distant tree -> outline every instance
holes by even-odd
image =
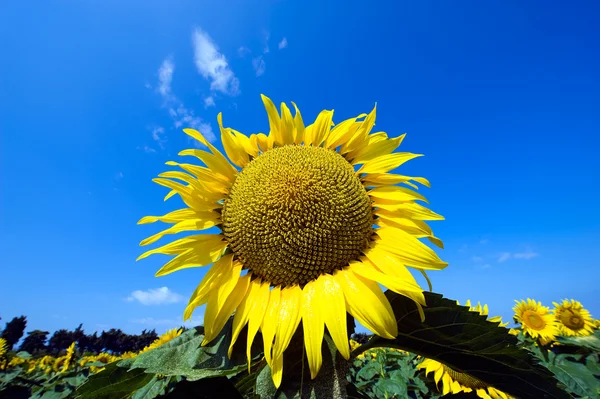
[[[10,322],[7,322],[5,328],[0,336],[0,337],[5,339],[7,343],[8,350],[12,350],[13,346],[23,337],[25,328],[26,328],[27,321],[25,316],[22,316],[13,318]]]
[[[365,333],[355,333],[352,335],[352,339],[353,339],[360,344],[364,344],[368,342],[371,336]]]
[[[33,355],[34,354],[47,350],[46,343],[47,337],[50,332],[38,330],[34,330],[27,333],[28,334],[19,348],[20,351],[25,351]]]
[[[54,332],[50,338],[47,347],[48,351],[56,355],[57,354],[69,347],[74,340],[74,333],[65,329],[61,329]]]

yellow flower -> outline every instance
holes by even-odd
[[[517,336],[518,334],[519,336],[520,329],[514,328],[510,328],[509,330],[509,334]]]
[[[432,359],[424,359],[421,363],[417,365],[417,369],[425,369],[426,376],[434,371],[434,379],[439,391],[439,382],[442,381],[442,396],[449,393],[456,394],[462,392],[468,393],[474,391],[481,399],[509,399],[513,397],[490,386],[484,382],[468,374],[456,371],[448,366]]]
[[[140,354],[148,351],[158,347],[164,344],[181,335],[182,331],[182,329],[173,329],[166,332],[166,333],[162,335],[149,345],[143,349],[139,352]]]
[[[600,329],[600,319],[596,319],[595,321],[594,319],[594,328],[596,329]]]
[[[523,330],[533,338],[539,338],[544,341],[553,340],[558,334],[557,326],[553,316],[547,307],[541,305],[541,302],[537,302],[531,299],[526,299],[528,300],[516,301],[517,305],[513,309],[516,321],[522,324]]]
[[[70,366],[75,350],[75,342],[74,342],[67,348],[67,352],[65,356],[65,359],[61,372],[66,372]]]
[[[247,323],[248,352],[258,330],[262,332],[265,358],[271,369],[275,385],[280,386],[283,368],[283,354],[301,320],[311,377],[315,378],[322,364],[321,346],[325,325],[343,358],[349,359],[350,351],[346,323],[347,311],[378,336],[393,338],[397,335],[397,325],[392,309],[379,284],[415,300],[423,318],[421,306],[425,305],[423,292],[406,265],[421,270],[438,270],[448,266],[420,238],[426,238],[438,246],[443,245],[424,221],[444,219],[416,201],[426,201],[422,195],[399,184],[417,188],[413,181],[429,187],[427,179],[387,173],[421,154],[394,151],[405,137],[389,138],[385,132],[372,133],[377,109],[337,124],[332,123],[333,111],[322,111],[313,124],[306,126],[295,104],[295,117],[283,102],[280,115],[270,98],[262,96],[270,124],[269,136],[262,133],[247,136],[223,125],[221,113],[217,117],[224,149],[229,160],[195,129],[183,130],[210,150],[189,149],[179,153],[198,157],[207,167],[184,163],[166,162],[185,170],[162,173],[153,181],[170,189],[166,199],[177,193],[188,207],[162,215],[141,218],[140,224],[162,221],[174,225],[142,241],[141,246],[153,243],[166,235],[219,227],[220,233],[191,235],[144,253],[138,259],[154,254],[176,255],[155,274],[161,276],[186,268],[212,265],[190,299],[183,318],[188,320],[196,307],[206,304],[204,345],[214,339],[234,312],[232,346]]]
[[[352,339],[349,340],[350,346],[351,351],[359,347],[360,347],[361,344],[356,341]]]
[[[53,371],[57,373],[61,371],[62,371],[63,368],[67,359],[66,356],[63,356],[56,358],[53,365]]]
[[[7,342],[4,338],[0,338],[0,358],[4,357],[8,351],[8,347]]]
[[[553,311],[559,326],[560,334],[566,336],[585,336],[593,334],[594,326],[594,322],[589,311],[583,308],[582,303],[572,299],[570,301],[566,299],[561,304],[553,302],[555,308]]]
[[[488,305],[486,304],[482,306],[480,302],[478,302],[477,306],[471,306],[471,304],[470,300],[465,301],[465,306],[468,306],[470,311],[474,312],[478,312],[480,315],[484,316],[488,316]],[[494,323],[499,322],[499,327],[504,327],[508,326],[509,322],[504,322],[503,324],[501,316],[495,316],[493,317],[489,317],[487,321],[494,322]],[[458,305],[460,305],[459,301],[456,301]]]
[[[134,352],[126,352],[121,355],[120,356],[121,359],[127,359],[136,357],[138,354]]]

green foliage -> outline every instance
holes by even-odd
[[[427,304],[424,308],[425,320],[421,322],[417,308],[413,301],[388,290],[386,294],[397,317],[399,335],[393,340],[375,337],[355,352],[369,348],[381,346],[398,348],[439,361],[457,371],[466,373],[503,391],[517,397],[534,398],[568,398],[567,393],[558,388],[556,379],[547,369],[539,365],[529,352],[519,348],[515,337],[509,334],[507,329],[498,327],[498,323],[489,322],[486,317],[470,311],[468,307],[457,305],[455,301],[443,298],[440,294],[425,292]]]
[[[89,377],[86,383],[79,387],[75,393],[75,398],[88,399],[95,399],[108,398],[123,399],[131,397],[136,390],[142,388],[152,380],[154,376],[145,372],[141,369],[129,370],[118,366],[118,362],[114,362],[107,365],[103,371]]]

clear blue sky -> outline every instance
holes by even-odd
[[[223,111],[225,124],[248,134],[268,129],[260,92],[276,101],[296,102],[308,122],[322,109],[334,109],[336,122],[378,106],[377,128],[394,136],[407,132],[403,150],[426,154],[406,165],[404,173],[428,177],[433,187],[424,191],[434,209],[447,219],[432,226],[447,248],[439,253],[451,265],[444,271],[431,273],[435,291],[464,302],[468,298],[488,303],[492,314],[511,318],[514,299],[532,297],[548,305],[565,297],[578,299],[599,318],[600,215],[598,209],[600,158],[600,35],[598,2],[511,1],[411,2],[233,1],[6,1],[0,6],[1,63],[0,72],[0,324],[23,313],[29,319],[28,329],[75,328],[81,321],[88,332],[116,326],[130,333],[156,327],[159,332],[179,324],[186,301],[205,271],[191,268],[159,279],[153,275],[165,258],[153,257],[136,263],[140,240],[157,231],[159,226],[136,226],[138,218],[177,209],[179,200],[161,201],[167,190],[150,182],[179,151],[191,145],[178,126],[192,124],[217,131],[216,114]]]

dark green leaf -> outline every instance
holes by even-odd
[[[173,391],[161,398],[166,399],[212,399],[216,398],[231,399],[242,399],[242,397],[228,378],[224,377],[216,377],[212,378],[208,378],[192,382],[190,381],[182,381],[178,383]]]
[[[397,397],[398,398],[406,398],[408,394],[406,384],[401,381],[397,381],[386,379],[382,379],[377,382],[374,387],[374,391],[378,398],[384,399],[389,398]]]
[[[141,388],[153,379],[154,375],[146,373],[140,369],[128,370],[117,365],[118,362],[114,362],[107,365],[104,370],[90,377],[87,382],[77,389],[75,393],[75,397],[83,399],[99,399],[103,398],[112,399],[128,398],[132,395],[134,391]]]
[[[168,385],[170,381],[170,377],[162,377],[154,376],[148,383],[136,391],[132,397],[132,399],[152,399],[164,394]]]
[[[569,345],[582,347],[596,352],[600,352],[600,330],[597,330],[594,335],[585,336],[581,337],[558,337],[557,340],[560,344],[565,345]]]
[[[416,306],[413,301],[388,290],[386,295],[390,301],[398,322],[398,338],[391,340],[375,337],[360,349],[381,346],[396,347],[439,361],[457,371],[466,373],[494,387],[514,396],[524,398],[569,398],[569,394],[557,387],[557,381],[549,371],[540,365],[531,354],[517,346],[517,339],[508,333],[507,329],[498,327],[498,323],[488,322],[486,317],[469,311],[468,307],[458,306],[455,301],[443,298],[440,294],[425,292],[427,305],[424,309],[425,321],[421,322]]]
[[[548,367],[567,388],[569,392],[582,396],[596,397],[600,392],[600,382],[584,364],[568,360],[568,356],[559,355],[555,357],[551,354],[553,358],[549,363]]]

